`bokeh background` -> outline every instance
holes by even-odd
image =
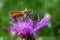
[[[40,16],[41,18],[42,19],[44,15],[45,12],[48,12],[51,16],[51,23],[49,25],[42,29],[37,32],[36,39],[39,40],[60,40],[60,0],[0,0],[0,40],[22,40],[18,38],[21,38],[17,36],[14,36],[14,33],[11,33],[11,32],[4,29],[2,28],[5,27],[9,27],[10,26],[9,22],[14,20],[12,19],[10,14],[8,13],[11,11],[19,10],[20,11],[25,9],[26,8],[30,10],[36,10]]]

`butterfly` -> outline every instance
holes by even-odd
[[[22,12],[18,11],[14,11],[10,12],[10,13],[13,18],[15,15],[16,18],[21,17],[23,16]]]
[[[10,12],[11,16],[15,17],[13,16],[17,17],[16,18],[24,16],[26,13],[26,16],[30,14],[32,11],[30,10],[24,9],[26,10],[20,11],[14,11]]]

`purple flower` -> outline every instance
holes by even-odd
[[[2,2],[0,2],[0,8],[2,8],[4,6]]]
[[[41,29],[50,23],[50,15],[49,14],[45,14],[44,18],[43,19],[42,18],[40,22],[40,18],[38,14],[38,21],[39,22],[35,23],[34,22],[31,18],[28,17],[28,19],[21,18],[23,19],[16,21],[18,22],[11,23],[11,22],[9,23],[13,26],[11,27],[6,29],[9,30],[14,31],[14,32],[23,37],[26,37],[28,35],[32,35],[33,33],[33,36],[36,32],[37,31],[40,29]],[[16,19],[15,18],[15,20],[16,20]]]

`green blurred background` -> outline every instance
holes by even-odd
[[[52,21],[49,25],[42,29],[37,32],[36,39],[39,40],[60,40],[60,0],[0,0],[0,40],[19,40],[19,37],[17,36],[11,36],[11,32],[3,29],[3,27],[9,27],[10,24],[8,23],[13,20],[11,17],[12,16],[8,13],[11,11],[19,10],[20,11],[25,9],[26,8],[29,10],[36,10],[39,14],[41,18],[42,19],[44,15],[45,12],[47,11],[51,16],[51,21]],[[1,4],[2,4],[2,5],[1,6]]]

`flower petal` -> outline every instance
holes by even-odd
[[[13,16],[14,22],[17,22],[16,16]]]
[[[40,22],[40,16],[38,14],[38,22]]]
[[[32,20],[34,20],[34,18],[37,14],[37,12],[35,10],[33,14],[31,17]]]
[[[50,15],[49,14],[45,14],[44,18],[40,21],[42,22],[38,22],[36,25],[36,29],[35,27],[34,31],[38,31],[37,30],[42,28],[47,25],[51,22],[50,19]]]

